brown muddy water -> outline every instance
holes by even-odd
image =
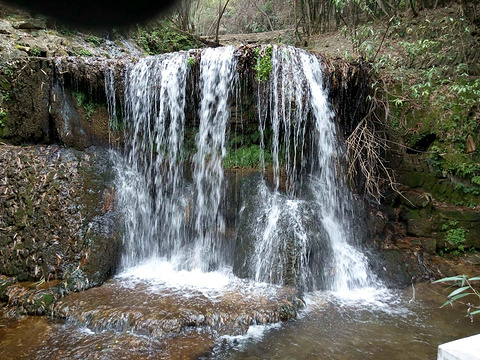
[[[439,309],[448,290],[440,286],[428,285],[418,285],[413,296],[413,288],[394,292],[385,292],[374,290],[340,296],[326,293],[311,294],[306,296],[307,305],[297,319],[275,325],[253,326],[245,335],[229,336],[220,334],[210,327],[186,327],[180,332],[159,337],[135,334],[131,330],[122,331],[122,327],[108,326],[94,331],[78,323],[56,321],[43,317],[26,316],[20,319],[0,318],[0,359],[218,359],[286,359],[339,359],[414,360],[436,359],[437,345],[462,337],[480,333],[480,317],[473,322],[464,317],[465,308],[460,304]],[[76,295],[79,304],[83,304],[84,296]],[[100,307],[104,306],[96,298],[95,304]],[[148,307],[152,306],[150,301],[143,299]],[[132,303],[138,305],[139,301],[137,297]]]

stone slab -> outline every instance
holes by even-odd
[[[437,360],[480,360],[480,334],[476,335],[439,345],[438,349],[438,353]]]

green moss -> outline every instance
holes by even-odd
[[[79,53],[80,56],[92,56],[93,54],[92,52],[87,49],[81,49]]]
[[[402,179],[405,184],[411,186],[412,188],[416,188],[420,187],[425,183],[424,174],[419,172],[407,172],[409,173],[405,173]]]
[[[86,43],[87,42],[88,42],[97,47],[101,44],[103,40],[102,39],[92,35],[90,35],[85,38]]]
[[[271,154],[267,151],[263,151],[259,145],[253,145],[245,148],[239,148],[235,150],[229,152],[225,158],[223,163],[225,168],[233,168],[237,167],[242,168],[260,168],[262,165],[262,155],[264,158],[265,167],[273,162],[273,158]]]
[[[181,33],[177,32],[164,22],[157,22],[138,29],[136,36],[137,42],[148,54],[153,55],[177,51],[186,50],[203,46],[203,44],[193,38]]]
[[[95,111],[97,104],[93,102],[88,99],[86,94],[79,92],[73,91],[73,95],[77,102],[78,106],[82,107],[85,110],[86,116],[87,121]]]

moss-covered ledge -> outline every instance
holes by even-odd
[[[2,132],[0,136],[13,144],[61,142],[67,146],[82,150],[92,145],[107,146],[111,139],[109,115],[107,109],[105,91],[105,71],[107,67],[115,80],[115,91],[117,99],[117,108],[121,108],[126,68],[139,59],[110,59],[98,57],[56,57],[54,58],[32,58],[19,60],[10,66],[8,79],[9,99],[4,105],[5,115],[2,119]],[[360,61],[348,62],[343,59],[333,58],[316,54],[324,68],[324,81],[337,122],[346,135],[352,131],[358,120],[362,118],[368,108],[367,97],[370,91],[369,68]],[[258,119],[255,109],[258,84],[262,81],[257,77],[256,59],[255,55],[260,45],[248,45],[238,47],[236,53],[241,93],[232,105],[231,124],[258,124]],[[195,126],[195,110],[198,106],[199,80],[201,49],[188,50],[189,78],[187,82],[187,92],[193,96],[187,96],[187,125]]]

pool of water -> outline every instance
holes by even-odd
[[[415,360],[436,359],[438,345],[455,339],[480,333],[480,317],[473,322],[464,316],[466,308],[461,304],[439,308],[445,300],[446,289],[439,286],[421,284],[415,288],[415,295],[413,288],[394,292],[380,292],[348,297],[341,294],[312,294],[307,297],[308,306],[300,318],[259,334],[249,335],[241,337],[225,337],[217,343],[210,357],[212,359],[281,359],[285,360],[330,359]]]
[[[213,359],[217,360],[264,359],[330,359],[421,360],[436,359],[437,346],[442,343],[480,333],[480,317],[473,322],[465,317],[465,306],[461,304],[440,309],[449,290],[440,286],[423,284],[416,287],[401,291],[392,291],[369,289],[358,292],[342,293],[319,293],[309,294],[305,297],[307,305],[298,318],[284,323],[250,327],[248,334],[236,336],[223,336],[208,328],[190,329],[161,338],[154,338],[108,327],[96,332],[80,324],[58,322],[45,317],[30,316],[19,319],[0,318],[0,359],[191,359]]]

